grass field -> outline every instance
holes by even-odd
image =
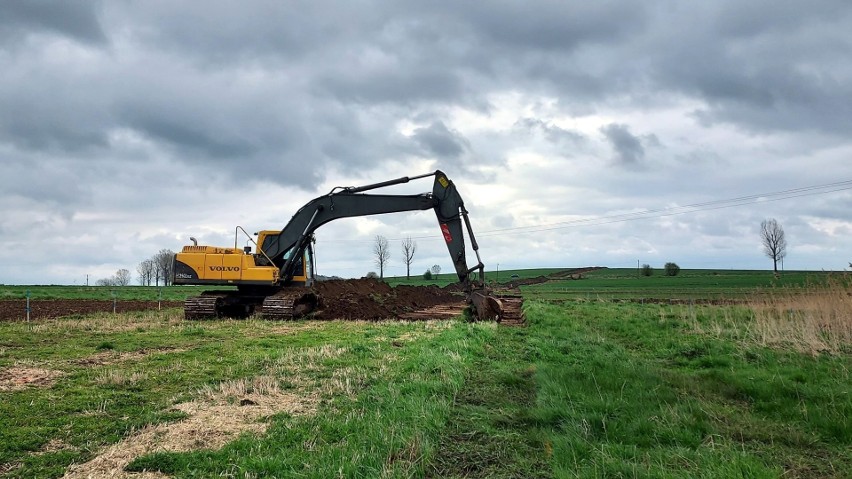
[[[36,300],[49,299],[70,299],[117,300],[148,300],[155,301],[159,299],[166,301],[176,300],[183,301],[186,297],[195,295],[208,288],[197,286],[171,286],[167,287],[141,286],[126,286],[122,287],[92,286],[46,285],[0,285],[0,300],[24,299],[29,293],[30,298]],[[217,287],[214,289],[228,289],[228,287]]]
[[[811,283],[824,281],[831,273],[815,271],[806,272],[796,271],[785,272],[777,278],[769,271],[705,270],[682,270],[677,277],[665,277],[660,269],[651,277],[638,276],[636,269],[615,269],[607,268],[586,273],[583,280],[575,281],[557,281],[525,288],[531,297],[545,299],[587,298],[598,297],[610,299],[624,297],[666,298],[671,297],[736,297],[753,293],[756,288],[775,288],[789,286],[801,286]],[[180,286],[158,287],[132,286],[116,287],[55,285],[0,285],[0,299],[23,299],[29,291],[31,299],[89,299],[112,300],[113,298],[131,300],[181,300],[210,288],[198,286]],[[520,270],[486,271],[486,279],[490,282],[505,284],[516,279],[526,279],[549,275],[572,268],[544,268]],[[390,277],[385,280],[392,285],[433,285],[445,286],[459,281],[453,272],[442,272],[436,279],[424,280],[420,274],[409,277]],[[218,287],[214,289],[227,289],[227,287]]]
[[[119,476],[125,471],[158,470],[176,477],[847,477],[852,469],[852,355],[852,321],[848,283],[811,287],[805,292],[735,305],[649,303],[593,300],[561,293],[578,283],[614,281],[621,292],[632,281],[683,279],[698,288],[718,287],[724,295],[740,294],[740,289],[772,286],[764,276],[685,275],[677,278],[629,278],[618,270],[601,270],[584,279],[524,287],[529,328],[511,328],[454,321],[407,323],[214,321],[188,324],[177,310],[0,324],[0,473],[4,477]],[[811,280],[804,276],[779,286],[805,288]],[[816,330],[799,335],[810,322]]]

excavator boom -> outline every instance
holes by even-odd
[[[464,203],[453,182],[441,171],[411,177],[405,177],[359,187],[337,187],[327,194],[310,201],[297,211],[284,228],[277,233],[266,231],[258,241],[258,250],[254,257],[255,264],[263,270],[275,269],[275,274],[270,275],[272,288],[287,288],[305,269],[305,256],[310,247],[314,232],[321,226],[336,219],[410,211],[434,209],[441,232],[451,257],[456,274],[478,317],[482,319],[499,319],[502,312],[500,301],[490,295],[484,284],[484,266],[480,259],[476,242]],[[396,195],[364,193],[370,191],[427,177],[434,177],[432,192],[413,195]],[[466,229],[478,262],[472,268],[468,267],[464,237]],[[195,273],[184,267],[187,277],[192,278]],[[201,284],[188,279],[177,283],[192,284]],[[232,280],[227,283],[240,285],[239,280]],[[180,269],[179,257],[176,261],[176,270]],[[212,303],[208,297],[205,304]],[[258,295],[256,288],[253,294]]]

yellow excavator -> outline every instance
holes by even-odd
[[[258,232],[256,241],[238,225],[235,231],[234,248],[197,245],[196,239],[174,256],[172,284],[185,285],[237,286],[236,290],[206,291],[197,296],[188,298],[185,303],[185,318],[192,319],[227,317],[242,318],[259,314],[268,319],[291,319],[306,315],[317,307],[320,299],[311,288],[314,280],[313,235],[317,228],[335,219],[409,211],[433,209],[460,282],[475,316],[482,320],[500,320],[503,312],[501,301],[491,295],[484,281],[484,268],[463,201],[454,184],[442,171],[411,177],[404,177],[359,187],[336,187],[329,193],[314,199],[300,208],[282,230],[266,230]],[[366,194],[364,192],[428,177],[435,177],[431,193],[408,195]],[[478,263],[468,269],[465,252],[464,232],[466,228]],[[237,248],[237,237],[241,230],[255,244],[256,252],[249,246]]]

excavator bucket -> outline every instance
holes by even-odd
[[[485,321],[501,321],[503,314],[503,306],[501,300],[490,295],[486,288],[472,290],[470,298],[478,320]]]

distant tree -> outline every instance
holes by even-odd
[[[139,284],[143,286],[150,286],[152,282],[155,268],[153,260],[149,258],[140,262],[136,269],[138,276],[139,280]]]
[[[174,252],[169,249],[161,249],[158,253],[151,258],[154,265],[154,273],[155,285],[159,286],[161,280],[163,286],[169,286],[171,282]]]
[[[761,230],[760,235],[766,256],[773,260],[773,269],[776,274],[778,270],[777,263],[786,256],[786,251],[787,243],[785,237],[784,231],[780,224],[773,218],[761,222]]]
[[[434,279],[438,279],[438,275],[440,274],[441,270],[441,266],[437,264],[436,264],[432,266],[431,271],[433,275]]]
[[[379,276],[376,272],[372,271],[371,271],[367,273],[365,277],[369,279],[378,279],[379,277]]]
[[[95,284],[97,285],[95,286],[115,286],[115,282],[114,284],[115,278],[113,277],[109,277],[111,278],[102,278],[97,280]]]
[[[653,274],[653,268],[648,264],[643,264],[641,268],[641,274],[644,276],[652,276]]]
[[[423,279],[427,280],[431,280],[432,278],[432,274],[430,270],[428,268],[423,275]]]
[[[677,264],[672,262],[667,262],[664,267],[666,277],[667,276],[675,276],[679,274],[680,268]]]
[[[116,286],[127,286],[130,284],[131,276],[130,271],[126,269],[122,268],[117,271],[114,277],[114,281]]]
[[[379,268],[379,277],[383,279],[383,274],[385,267],[388,263],[390,256],[390,251],[388,241],[384,236],[378,235],[375,237],[373,249],[375,265]]]
[[[406,264],[406,278],[410,280],[410,267],[413,261],[414,256],[417,248],[417,243],[410,238],[412,237],[408,237],[402,240],[402,247],[404,263]]]

